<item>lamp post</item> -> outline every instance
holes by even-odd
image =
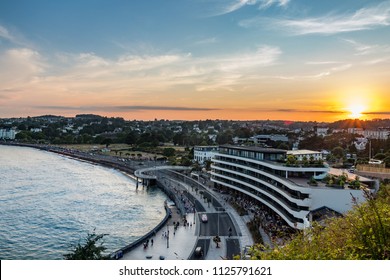
[[[217,225],[217,234],[219,237],[219,211],[217,211],[218,227]]]
[[[169,232],[168,221],[167,223],[167,236],[166,234],[167,240],[167,248],[169,248]]]

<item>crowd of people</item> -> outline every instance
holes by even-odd
[[[252,198],[241,193],[238,193],[232,190],[224,190],[225,195],[223,195],[225,201],[230,204],[236,207],[236,209],[246,213],[251,217],[252,221],[255,221],[265,232],[270,238],[273,244],[281,245],[290,239],[295,230],[288,226],[284,220],[276,213],[258,201]],[[238,206],[242,209],[237,209]]]
[[[226,202],[235,207],[238,212],[244,213],[250,216],[251,220],[255,222],[258,226],[260,230],[261,227],[269,237],[272,243],[272,244],[283,245],[286,241],[290,240],[292,236],[297,230],[292,228],[276,213],[268,207],[251,197],[227,188],[216,189],[222,196]],[[186,194],[186,190],[179,185],[181,183],[170,182],[170,186],[177,197],[179,197],[181,202],[184,206],[186,213],[194,213],[194,204],[190,200]]]

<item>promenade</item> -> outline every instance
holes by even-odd
[[[184,227],[181,216],[176,212],[178,208],[174,207],[172,209],[172,217],[168,220],[167,225],[160,230],[150,239],[147,248],[142,244],[124,255],[122,259],[127,260],[146,260],[144,259],[158,260],[162,259],[173,260],[177,259],[184,260],[188,259],[190,256],[197,240],[196,229],[196,225],[188,226]],[[180,224],[175,231],[173,223],[179,222]],[[187,218],[192,221],[194,214],[188,214]]]
[[[208,192],[212,194],[215,199],[225,208],[225,213],[229,215],[237,232],[237,238],[230,238],[226,236],[221,236],[221,241],[218,249],[214,241],[208,242],[204,251],[205,255],[202,257],[194,257],[193,255],[195,248],[200,241],[205,240],[211,240],[213,236],[200,236],[200,213],[187,213],[186,216],[189,225],[184,227],[182,217],[176,207],[172,207],[172,217],[168,220],[167,225],[161,228],[149,241],[147,246],[141,244],[132,250],[124,254],[122,259],[127,260],[143,260],[147,259],[154,260],[177,260],[198,259],[212,260],[227,259],[227,254],[228,242],[232,240],[238,240],[241,251],[246,246],[250,246],[254,244],[252,237],[246,225],[249,219],[248,216],[239,216],[235,210],[227,203],[224,200],[220,193],[215,193],[206,187]],[[196,197],[195,191],[192,191],[190,186],[180,181],[171,178],[169,179],[165,178],[164,180],[169,180],[172,185],[181,190],[185,190]],[[218,213],[219,210],[214,208],[212,204],[208,204],[202,199],[198,199],[198,203],[202,204],[207,213]],[[180,224],[175,231],[174,223]]]

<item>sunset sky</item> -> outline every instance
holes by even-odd
[[[63,1],[42,0],[0,0],[0,117],[22,117],[49,114],[72,116],[82,113],[93,113],[105,116],[119,116],[128,119],[217,119],[240,120],[267,119],[332,121],[353,117],[365,119],[390,118],[390,1],[364,0],[328,0],[324,1],[300,0],[70,0]]]

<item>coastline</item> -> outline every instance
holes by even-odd
[[[63,148],[46,145],[33,144],[4,142],[0,141],[0,145],[8,146],[23,147],[31,148],[54,153],[65,156],[71,158],[75,160],[79,160],[90,164],[94,164],[109,168],[115,169],[121,172],[126,176],[135,181],[136,181],[134,174],[135,169],[128,166],[124,165],[124,163],[111,158],[112,159],[106,158],[107,159],[98,158],[93,155],[79,151],[71,150]],[[148,239],[165,225],[168,221],[171,215],[171,211],[168,206],[165,201],[164,206],[163,206],[166,212],[165,216],[155,227],[135,241],[123,247],[118,249],[108,255],[113,259],[120,259],[123,255],[123,253],[129,252],[134,248],[138,246]],[[167,198],[166,202],[170,197],[168,193],[162,188],[160,188],[163,192]]]

